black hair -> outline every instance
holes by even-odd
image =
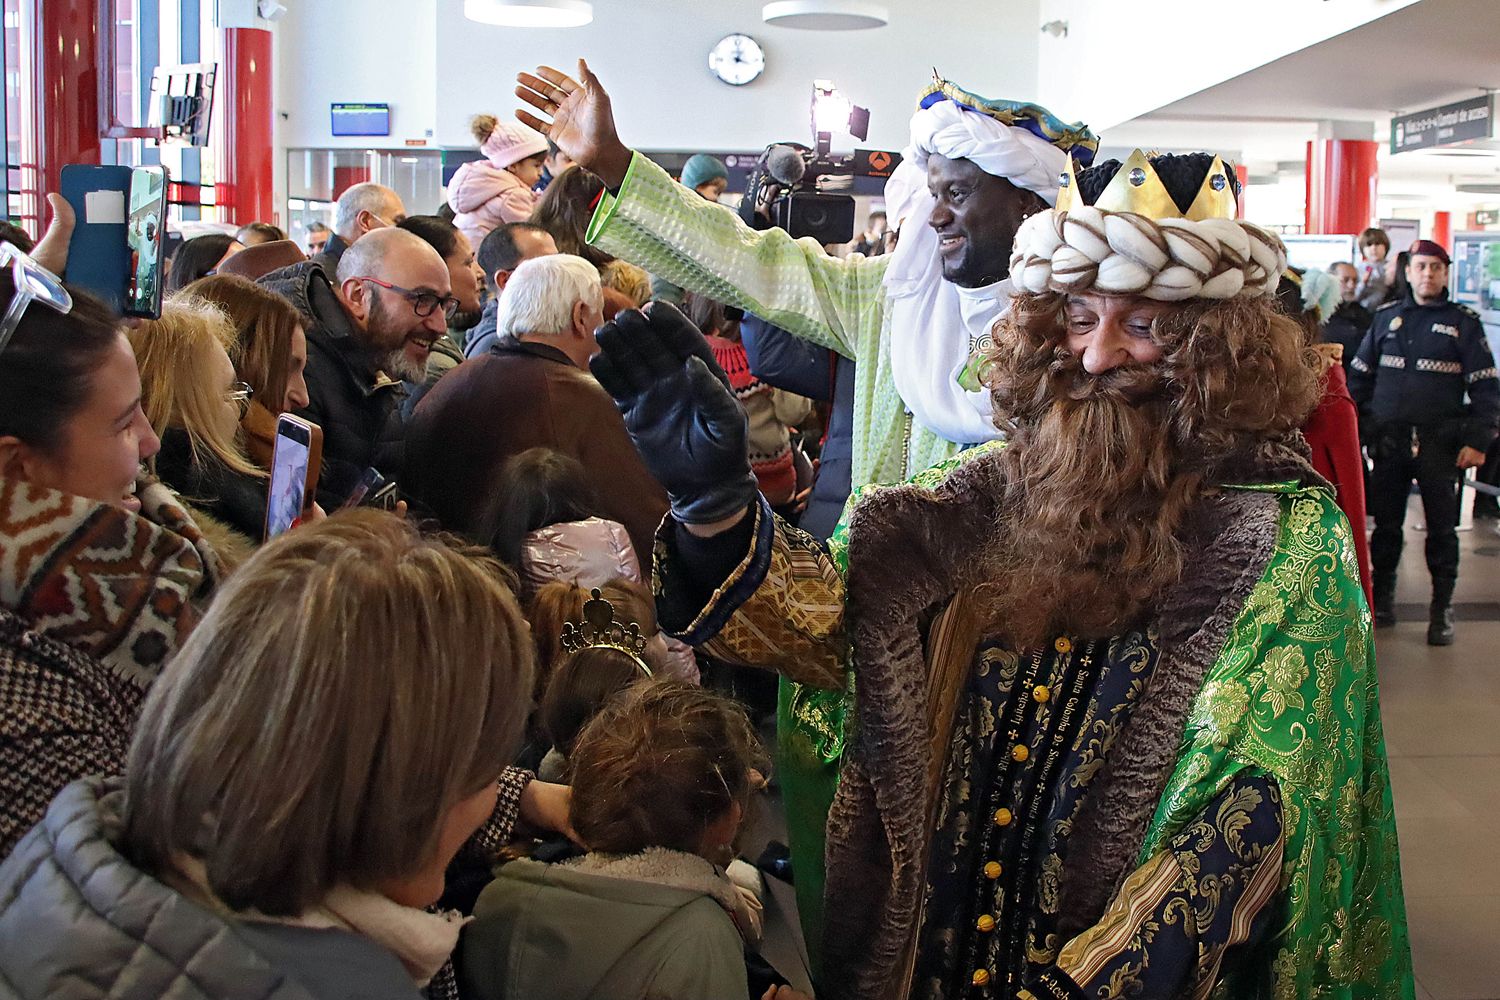
[[[492,282],[495,272],[513,270],[521,261],[521,252],[516,243],[515,234],[520,231],[547,233],[546,229],[539,224],[528,222],[515,222],[501,225],[486,235],[477,252],[477,260],[488,281]]]
[[[8,220],[0,220],[0,243],[6,243],[14,246],[24,253],[30,254],[34,250],[35,242],[25,230],[15,223]]]
[[[286,233],[279,227],[269,223],[261,222],[251,222],[240,227],[235,236],[236,240],[247,246],[251,245],[247,238],[252,235],[258,235],[264,238],[260,242],[270,242],[283,241],[288,238]]]
[[[237,242],[232,236],[220,233],[212,233],[186,240],[177,250],[172,259],[171,268],[165,290],[170,295],[214,271],[228,250],[231,243]]]
[[[439,206],[434,214],[438,217],[452,223],[455,219],[457,214],[450,204],[445,201]]]
[[[396,224],[396,228],[412,233],[434,248],[445,261],[455,251],[459,231],[453,223],[435,215],[416,215],[407,217]]]
[[[61,442],[64,428],[84,405],[91,393],[93,375],[118,343],[121,319],[103,302],[79,288],[67,286],[73,300],[72,309],[65,315],[40,302],[32,302],[25,310],[13,335],[0,354],[0,436],[13,436],[44,453],[54,451]],[[10,303],[15,289],[9,270],[0,271],[0,301]]]
[[[1202,186],[1215,157],[1212,153],[1162,154],[1149,157],[1149,161],[1181,213],[1188,211]],[[1078,174],[1079,192],[1085,204],[1093,205],[1124,164],[1120,160],[1112,159],[1094,165]],[[1240,193],[1240,183],[1233,166],[1226,162],[1224,172],[1233,194],[1237,197]]]
[[[519,570],[524,537],[531,532],[556,524],[582,520],[599,515],[597,497],[583,466],[572,457],[548,448],[533,448],[515,455],[503,465],[489,506],[479,518],[478,540],[487,545],[509,566]]]

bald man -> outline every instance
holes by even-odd
[[[405,432],[400,418],[401,380],[423,374],[432,343],[445,332],[448,318],[457,307],[445,262],[429,244],[404,230],[385,228],[369,232],[342,254],[335,276],[313,259],[268,274],[259,282],[289,299],[303,313],[308,344],[307,381],[309,404],[297,413],[323,429],[323,465],[318,500],[329,511],[342,504],[369,466],[393,481],[401,471]]]
[[[331,275],[335,271],[343,253],[365,235],[373,231],[394,226],[407,216],[402,198],[391,188],[372,182],[364,182],[353,185],[340,194],[337,200],[333,230],[317,259]]]

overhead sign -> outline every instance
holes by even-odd
[[[1391,125],[1391,151],[1395,153],[1432,148],[1493,137],[1494,131],[1494,95],[1486,95],[1464,101],[1393,118]]]

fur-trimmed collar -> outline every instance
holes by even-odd
[[[622,855],[591,853],[561,862],[560,866],[584,874],[647,883],[698,892],[711,897],[729,912],[734,914],[739,904],[735,888],[725,873],[701,856],[666,848],[654,847],[639,853]]]
[[[920,912],[931,832],[930,793],[932,714],[923,631],[932,616],[984,580],[974,545],[992,532],[1004,490],[999,451],[973,458],[934,489],[905,486],[874,491],[856,504],[850,520],[847,614],[856,672],[857,720],[828,823],[825,946],[827,977],[839,996],[895,997],[905,988],[903,972]],[[1095,921],[1131,867],[1173,764],[1190,705],[1236,617],[1275,549],[1279,506],[1275,495],[1222,488],[1207,495],[1184,524],[1188,571],[1158,606],[1155,620],[1161,644],[1158,666],[1092,788],[1088,824],[1081,821],[1062,889],[1062,924],[1082,929]],[[1284,483],[1327,485],[1309,466],[1300,433],[1282,442],[1266,442],[1214,465],[1212,480],[1226,486]]]

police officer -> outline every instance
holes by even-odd
[[[1485,451],[1500,428],[1500,380],[1477,313],[1448,299],[1449,255],[1439,244],[1421,239],[1412,246],[1406,275],[1411,290],[1405,298],[1379,309],[1348,371],[1351,392],[1361,409],[1361,431],[1374,459],[1369,504],[1376,526],[1371,540],[1376,626],[1393,625],[1396,575],[1403,543],[1403,523],[1412,480],[1418,483],[1427,526],[1426,561],[1434,584],[1427,639],[1430,645],[1450,645],[1454,635],[1451,603],[1460,559],[1456,532],[1461,470],[1482,465]]]

